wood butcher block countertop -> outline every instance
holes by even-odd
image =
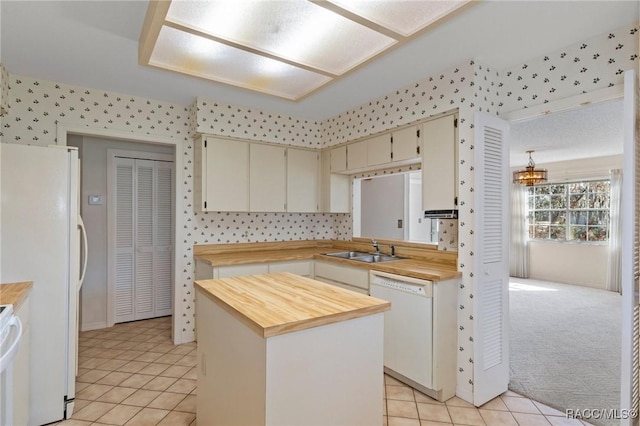
[[[196,259],[204,262],[213,267],[272,262],[279,262],[312,259],[334,262],[361,268],[386,272],[421,279],[436,281],[443,281],[460,277],[461,273],[457,271],[457,253],[437,250],[421,244],[381,240],[377,240],[386,254],[388,244],[395,243],[397,256],[406,258],[387,262],[369,263],[327,256],[323,254],[334,252],[345,251],[361,251],[368,252],[373,251],[368,239],[354,237],[354,241],[338,241],[334,240],[278,242],[274,243],[255,243],[223,244],[194,246],[194,254]]]
[[[0,305],[10,304],[13,305],[14,311],[20,308],[21,305],[25,300],[29,292],[32,287],[32,282],[18,282],[16,283],[10,283],[0,284]]]
[[[461,274],[457,270],[436,265],[430,263],[419,259],[400,259],[391,261],[375,263],[370,263],[333,257],[324,255],[315,255],[313,259],[341,263],[346,265],[359,267],[371,270],[380,271],[409,277],[433,281],[444,281],[460,277]]]
[[[357,318],[390,310],[390,302],[363,295],[291,273],[276,273],[274,274],[255,275],[209,280],[199,280],[195,282],[197,290],[265,338]]]

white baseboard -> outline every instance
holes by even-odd
[[[81,324],[80,331],[87,331],[99,329],[108,328],[107,322],[105,321],[100,321],[102,322],[97,322],[85,324]]]

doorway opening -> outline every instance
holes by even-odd
[[[595,405],[612,409],[620,409],[621,299],[618,293],[606,290],[610,249],[608,224],[613,212],[609,207],[609,171],[622,168],[622,103],[619,99],[605,101],[512,124],[511,133],[511,164],[514,170],[522,165],[526,150],[535,150],[536,167],[548,169],[549,181],[526,192],[521,187],[513,186],[512,193],[511,279],[510,284],[511,374],[510,389],[558,410],[590,408]]]
[[[410,172],[387,174],[375,177],[354,179],[353,184],[353,237],[362,237],[432,243],[436,243],[438,239],[438,227],[439,221],[435,219],[425,219],[422,207],[422,175],[420,170]]]
[[[109,150],[138,152],[149,161],[162,159],[164,164],[171,164],[171,172],[157,172],[157,167],[146,167],[146,171],[141,171],[141,176],[145,181],[140,194],[150,194],[145,187],[170,186],[170,193],[164,192],[162,198],[164,204],[161,214],[163,220],[162,233],[164,240],[171,242],[163,247],[163,280],[166,288],[163,294],[165,309],[159,310],[162,315],[173,315],[172,326],[172,339],[179,344],[179,338],[176,334],[175,298],[177,277],[175,272],[177,263],[175,252],[177,211],[177,182],[175,170],[179,170],[176,142],[163,141],[157,142],[145,135],[137,140],[130,135],[122,137],[117,132],[81,130],[73,133],[68,129],[63,129],[59,139],[64,144],[78,147],[81,160],[81,212],[86,222],[90,248],[86,278],[80,295],[80,329],[84,331],[112,326],[116,322],[115,307],[115,294],[109,290],[110,271],[109,266],[109,242],[115,239],[114,227],[109,225],[109,209],[114,206],[108,190],[109,174]],[[140,211],[141,217],[148,213],[159,213],[153,208]],[[145,271],[154,271],[148,266],[137,271],[142,277]],[[147,258],[148,247],[136,247]],[[149,298],[151,293],[140,291],[140,296]],[[159,198],[157,193],[146,199]],[[154,249],[156,259],[160,247]],[[138,319],[133,317],[128,320]]]

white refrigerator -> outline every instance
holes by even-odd
[[[59,146],[45,147],[0,143],[0,231],[1,249],[0,282],[32,281],[30,316],[30,398],[29,425],[41,425],[71,417],[73,412],[77,367],[78,307],[81,282],[81,257],[86,258],[86,236],[79,213],[79,162],[77,148]]]

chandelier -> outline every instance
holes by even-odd
[[[547,169],[536,169],[534,161],[532,159],[531,154],[535,151],[526,151],[529,155],[529,160],[528,164],[524,170],[520,170],[513,172],[513,183],[529,186],[533,186],[534,184],[543,183],[547,181]]]

